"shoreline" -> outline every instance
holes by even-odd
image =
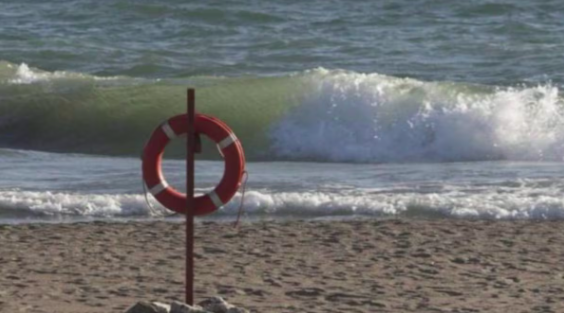
[[[195,236],[195,298],[198,302],[210,296],[219,295],[236,305],[259,312],[564,312],[564,242],[563,221],[506,221],[445,219],[429,220],[395,219],[371,219],[339,221],[261,221],[242,223],[237,230],[228,222],[198,221]],[[105,222],[91,222],[0,225],[0,311],[79,313],[93,312],[122,312],[130,305],[140,300],[172,301],[182,300],[184,292],[184,225],[179,221]]]

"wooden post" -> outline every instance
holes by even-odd
[[[190,305],[194,304],[194,225],[194,170],[196,143],[195,124],[194,126],[195,116],[195,89],[187,89],[187,115],[188,119],[187,140],[186,177],[186,248],[186,295],[186,303]]]

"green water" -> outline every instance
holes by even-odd
[[[522,82],[550,80],[559,84],[563,82],[564,24],[564,3],[555,0],[535,1],[518,0],[507,2],[483,0],[462,1],[408,0],[362,1],[302,1],[260,2],[247,0],[211,1],[148,0],[103,2],[90,0],[56,1],[27,0],[0,4],[0,59],[17,64],[22,62],[50,71],[63,70],[105,76],[125,75],[135,77],[167,78],[211,76],[277,75],[320,67],[412,77],[419,79],[510,85]]]

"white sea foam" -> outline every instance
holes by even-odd
[[[271,136],[275,154],[288,158],[354,162],[441,161],[488,160],[541,160],[562,161],[564,154],[564,103],[556,86],[544,85],[527,88],[498,88],[450,83],[427,82],[386,76],[378,74],[364,74],[320,69],[309,73],[308,78],[313,89],[303,102],[272,128]]]
[[[36,70],[32,70],[26,63],[22,63],[16,69],[12,79],[9,79],[8,82],[14,84],[29,84],[52,79],[61,78],[67,77],[69,74],[65,72],[59,71],[51,73],[52,72],[48,72]]]
[[[162,215],[166,211],[161,207],[156,206],[155,211],[145,204],[145,198],[141,195],[121,195],[99,194],[80,194],[49,192],[21,191],[2,191],[0,194],[0,210],[8,210],[19,215],[34,215],[43,216],[65,215],[85,217],[140,216],[149,216]]]
[[[564,219],[564,201],[560,196],[556,188],[539,192],[535,189],[523,188],[511,191],[505,187],[493,188],[486,186],[479,190],[475,189],[466,193],[463,188],[450,188],[443,192],[433,192],[425,193],[414,191],[399,193],[393,189],[356,190],[350,193],[306,192],[287,192],[251,191],[247,193],[244,200],[243,209],[248,217],[288,216],[305,217],[356,216],[401,216],[405,215],[497,219]],[[149,198],[154,210],[147,206],[143,195],[79,194],[48,192],[14,191],[1,191],[0,196],[0,211],[15,213],[19,216],[121,217],[155,217],[167,215],[171,213],[156,203],[155,199]],[[212,216],[235,216],[238,212],[242,194],[237,194],[231,201]]]
[[[445,193],[427,193],[409,192],[398,194],[392,191],[366,192],[363,196],[358,193],[352,194],[334,194],[311,192],[297,192],[269,194],[258,192],[250,192],[247,196],[244,203],[245,211],[253,215],[260,214],[272,214],[306,216],[339,216],[343,215],[376,216],[383,216],[406,215],[496,219],[564,219],[564,200],[556,194],[537,196],[530,190],[525,189],[521,192],[501,194],[496,192],[466,193],[459,190],[455,190]],[[236,213],[238,200],[234,200],[223,210],[229,213]]]
[[[10,79],[8,79],[8,83],[13,84],[30,84],[58,80],[86,79],[98,81],[115,80],[120,78],[118,77],[101,77],[78,73],[63,71],[56,71],[52,72],[31,68],[26,63],[22,63],[16,67]],[[15,67],[15,65],[8,63],[7,67],[11,68]]]

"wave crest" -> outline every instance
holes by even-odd
[[[561,161],[564,154],[564,129],[563,104],[557,87],[550,85],[542,85],[534,87],[506,88],[435,82],[427,82],[386,76],[378,74],[363,74],[320,70],[310,77],[315,86],[305,100],[274,127],[272,137],[275,154],[287,158],[300,160],[305,159],[346,162],[466,161],[473,160],[554,160]]]
[[[500,160],[562,161],[564,153],[564,105],[558,87],[550,84],[531,86],[506,87],[486,86],[449,82],[429,82],[376,74],[366,74],[336,70],[317,69],[278,77],[192,77],[167,80],[146,80],[124,77],[105,78],[76,73],[39,71],[24,64],[18,65],[2,62],[0,66],[0,147],[116,155],[138,155],[152,130],[164,120],[185,111],[185,92],[187,86],[197,86],[198,111],[220,118],[230,125],[242,141],[248,160],[285,160],[337,162],[422,162]],[[216,151],[209,142],[202,158],[218,159]],[[166,151],[168,156],[181,157],[185,148],[178,146]]]

